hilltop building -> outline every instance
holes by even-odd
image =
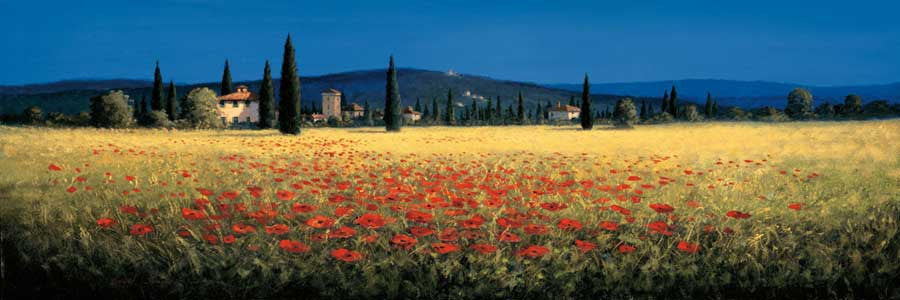
[[[548,119],[552,121],[559,120],[566,120],[566,121],[578,118],[581,110],[577,107],[568,105],[561,105],[559,101],[556,107],[551,108],[548,112]]]
[[[218,103],[217,112],[224,125],[234,125],[249,124],[258,122],[259,114],[258,110],[259,106],[257,95],[249,91],[246,85],[239,85],[235,92],[217,97]]]
[[[402,117],[406,123],[414,123],[422,118],[420,112],[415,111],[411,106],[407,106],[402,112]]]
[[[322,114],[327,118],[335,117],[336,118],[341,118],[341,110],[340,101],[342,93],[334,88],[323,91],[321,94],[322,98]]]

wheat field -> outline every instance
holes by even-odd
[[[138,298],[183,297],[276,298],[296,296],[418,298],[720,297],[733,298],[774,297],[836,297],[899,298],[900,248],[897,219],[900,211],[900,120],[856,122],[714,123],[638,126],[630,131],[599,127],[587,133],[575,127],[530,126],[490,127],[407,127],[398,133],[385,133],[382,128],[308,128],[299,136],[283,136],[274,131],[194,131],[63,129],[0,127],[0,212],[3,234],[4,287],[18,289],[24,294],[59,293]]]

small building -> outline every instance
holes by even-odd
[[[332,117],[341,118],[341,112],[340,101],[342,94],[341,92],[335,89],[329,89],[321,92],[322,100],[322,114],[326,116],[326,119]]]
[[[224,125],[232,125],[250,124],[258,122],[259,114],[258,110],[259,104],[257,95],[249,91],[247,85],[239,85],[235,92],[217,97],[218,103],[217,112]]]
[[[355,103],[351,103],[343,108],[344,112],[344,113],[348,114],[351,119],[361,118],[364,117],[365,111],[363,107]]]
[[[326,115],[322,114],[312,114],[310,117],[311,122],[315,123],[322,122],[326,122],[328,118]]]
[[[407,106],[402,112],[402,117],[406,123],[413,123],[421,119],[421,117],[420,112],[415,111],[411,106]]]
[[[562,105],[558,102],[556,107],[549,109],[548,114],[548,119],[552,121],[559,120],[566,120],[566,121],[578,118],[581,110],[577,107],[568,105]]]

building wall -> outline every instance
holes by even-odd
[[[248,118],[252,124],[258,122],[259,114],[258,110],[259,106],[259,101],[237,101],[239,106],[234,108],[233,104],[235,101],[224,101],[219,101],[217,108],[219,118],[224,118],[226,124],[230,124],[233,123],[233,118],[238,116],[239,122],[247,122]]]
[[[578,117],[579,113],[575,112],[557,111],[550,111],[549,114],[549,119],[552,120],[570,120]]]
[[[322,112],[327,118],[334,117],[340,118],[341,116],[340,99],[340,95],[338,94],[322,93]]]

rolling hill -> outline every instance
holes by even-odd
[[[785,105],[787,94],[796,87],[804,87],[810,90],[816,102],[842,103],[845,96],[852,93],[860,95],[867,102],[874,100],[883,99],[892,102],[900,102],[900,82],[896,83],[879,85],[849,86],[807,86],[799,84],[761,81],[744,81],[705,79],[685,79],[687,80],[592,84],[591,89],[595,92],[609,94],[642,96],[649,97],[661,97],[665,91],[675,84],[680,98],[700,103],[704,102],[708,90],[723,106],[736,106],[746,108],[752,108],[766,106],[781,107]],[[581,90],[581,84],[549,84],[548,87],[577,91]]]
[[[432,97],[443,103],[447,96],[447,89],[452,89],[455,101],[469,106],[474,99],[483,105],[487,98],[495,99],[499,96],[502,100],[503,107],[514,104],[517,94],[522,93],[528,109],[532,109],[536,103],[551,103],[560,102],[567,103],[570,97],[580,97],[580,91],[576,92],[529,83],[501,80],[475,75],[451,75],[444,72],[402,68],[397,71],[403,105],[414,105],[417,98],[421,99],[422,105],[431,104]],[[33,104],[42,107],[45,112],[75,113],[88,110],[89,98],[110,89],[121,89],[134,99],[150,95],[152,82],[139,80],[80,80],[23,86],[0,86],[0,114],[17,114]],[[347,101],[362,104],[367,100],[374,108],[383,107],[385,83],[385,69],[348,72],[301,78],[302,86],[302,101],[304,106],[315,104],[320,107],[321,91],[329,88],[333,88],[343,91],[347,97]],[[597,94],[592,96],[596,108],[603,109],[621,97],[613,95]],[[219,91],[219,82],[209,83],[176,85],[180,96],[195,87],[209,87],[215,91]],[[260,81],[234,82],[233,85],[246,84],[253,92],[259,89]],[[275,83],[277,96],[278,79]],[[470,96],[466,96],[465,91],[469,91]]]

